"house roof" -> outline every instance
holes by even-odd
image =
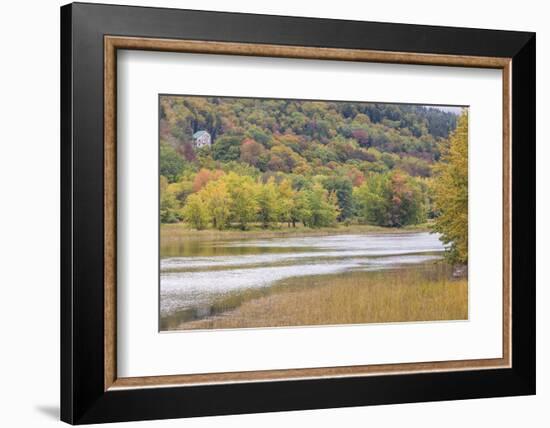
[[[198,138],[205,134],[210,135],[207,131],[203,130],[199,130],[201,131],[198,131],[193,134],[193,138]]]

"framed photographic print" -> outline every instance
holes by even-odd
[[[61,8],[62,193],[61,396],[62,420],[75,424],[535,394],[535,35],[531,33],[75,3]]]

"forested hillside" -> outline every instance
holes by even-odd
[[[161,221],[165,223],[183,221],[198,229],[240,227],[243,231],[254,225],[263,227],[296,226],[320,227],[336,224],[365,223],[397,227],[419,223],[435,215],[432,198],[434,194],[433,174],[440,159],[444,144],[457,125],[458,115],[433,108],[413,105],[230,98],[214,98],[179,96],[160,96],[160,137]],[[211,137],[211,146],[197,148],[192,135],[198,131],[207,131]]]

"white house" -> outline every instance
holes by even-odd
[[[193,134],[193,138],[194,146],[198,148],[209,146],[211,146],[211,136],[208,132],[204,130],[200,130]]]

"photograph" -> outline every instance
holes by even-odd
[[[452,405],[458,427],[472,422],[459,416],[480,412],[506,428],[544,415],[539,381],[549,379],[537,355],[541,348],[537,299],[540,290],[537,247],[547,242],[535,219],[550,225],[536,200],[539,150],[537,120],[539,49],[546,36],[542,15],[518,4],[497,13],[473,3],[445,14],[436,8],[403,2],[350,7],[294,2],[267,6],[223,5],[203,1],[178,4],[75,3],[21,8],[21,19],[10,19],[6,28],[20,39],[6,45],[18,55],[7,70],[9,108],[5,188],[18,196],[4,211],[13,275],[6,280],[6,327],[18,350],[7,354],[8,388],[24,398],[9,408],[8,426],[76,425],[119,422],[182,425],[178,419],[256,427],[360,425],[425,425],[427,411],[433,421],[447,420]],[[37,353],[45,356],[27,367],[8,361]],[[39,137],[20,138],[31,123]],[[35,380],[30,395],[20,373]],[[28,235],[38,257],[28,258]],[[19,31],[22,22],[39,31]],[[24,317],[19,302],[30,305]],[[38,333],[21,341],[25,331]]]
[[[159,331],[285,327],[377,323],[468,320],[468,107],[456,106],[315,100],[250,98],[163,94],[159,96],[159,210],[160,238],[159,283]]]

